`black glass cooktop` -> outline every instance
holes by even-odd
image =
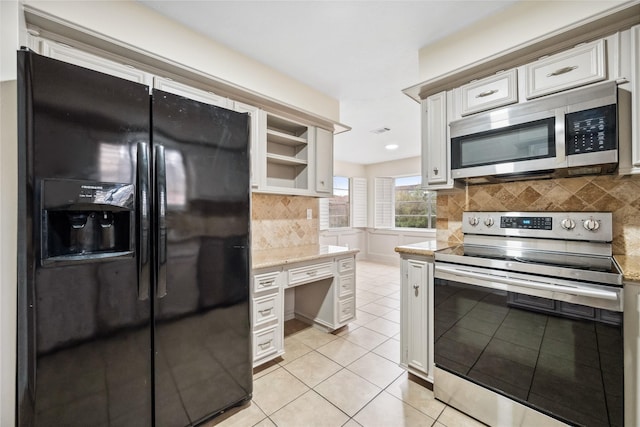
[[[611,257],[601,256],[593,256],[541,251],[468,245],[459,245],[436,252],[436,260],[439,259],[439,253],[447,257],[450,262],[452,257],[461,257],[459,262],[463,263],[465,258],[480,258],[490,260],[495,260],[512,262],[516,263],[537,265],[541,267],[556,267],[606,273],[621,274],[617,266]]]

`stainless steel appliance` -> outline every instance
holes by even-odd
[[[530,179],[534,177],[556,177],[614,172],[618,164],[618,90],[615,82],[607,82],[570,91],[484,113],[452,122],[450,126],[452,175],[454,179],[464,179],[471,183],[477,183],[501,180]]]
[[[611,213],[593,212],[464,212],[463,217],[464,244],[436,252],[434,278],[435,359],[434,390],[436,397],[491,425],[546,425],[557,420],[577,425],[622,426],[624,417],[623,364],[623,298],[622,275],[611,254],[612,218]]]
[[[20,222],[19,227],[17,424],[23,426],[175,426],[194,425],[252,397],[252,370],[249,307],[249,198],[248,116],[24,51],[19,51],[19,124]]]

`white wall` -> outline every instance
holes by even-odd
[[[463,30],[424,47],[419,50],[419,69],[420,81],[430,80],[491,56],[498,54],[530,41],[554,32],[625,3],[633,3],[628,1],[607,0],[603,1],[579,1],[536,0],[538,1],[520,1],[493,16],[486,18]]]
[[[107,37],[123,45],[153,56],[170,60],[252,91],[337,122],[339,121],[339,102],[261,63],[229,49],[222,45],[167,18],[153,10],[134,1],[118,0],[76,1],[40,1],[24,0],[25,5],[52,16],[68,24],[89,30],[103,37]],[[212,16],[212,26],[216,19]]]
[[[320,233],[320,243],[324,244],[355,247],[361,250],[357,258],[394,265],[399,265],[399,255],[393,250],[397,246],[424,241],[435,237],[435,231],[403,230],[383,229],[377,230],[370,227],[365,229],[328,230]],[[421,165],[420,156],[406,159],[391,161],[368,165],[362,165],[343,162],[334,162],[334,175],[351,177],[355,176],[367,178],[368,193],[367,198],[367,212],[369,225],[373,224],[375,193],[374,181],[376,177],[393,177],[421,175]]]

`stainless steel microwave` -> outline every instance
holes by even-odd
[[[451,167],[453,178],[473,183],[608,173],[615,171],[618,165],[618,92],[616,83],[611,81],[491,111],[455,121],[450,123]]]

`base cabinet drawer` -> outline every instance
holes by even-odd
[[[278,278],[279,280],[280,271],[267,272],[269,273],[258,274],[254,275],[253,292],[255,293],[279,288],[280,284]]]
[[[348,296],[354,294],[355,284],[354,274],[345,274],[340,276],[339,277],[339,296],[340,298]]]
[[[355,299],[352,297],[348,298],[342,299],[338,301],[338,323],[343,323],[352,319],[355,317]]]
[[[253,348],[254,364],[260,360],[279,353],[282,352],[282,339],[281,326],[277,325],[270,328],[254,332],[253,335]]]
[[[254,297],[252,307],[252,316],[254,328],[256,328],[273,321],[277,321],[281,318],[280,314],[281,298],[280,292],[276,292],[265,296],[258,297]]]
[[[306,283],[310,283],[319,280],[331,277],[333,276],[333,262],[327,262],[323,263],[319,263],[290,269],[289,274],[288,287],[295,286]]]
[[[341,273],[348,271],[352,271],[354,268],[355,259],[352,257],[348,258],[346,258],[337,260],[338,268],[338,272]]]

